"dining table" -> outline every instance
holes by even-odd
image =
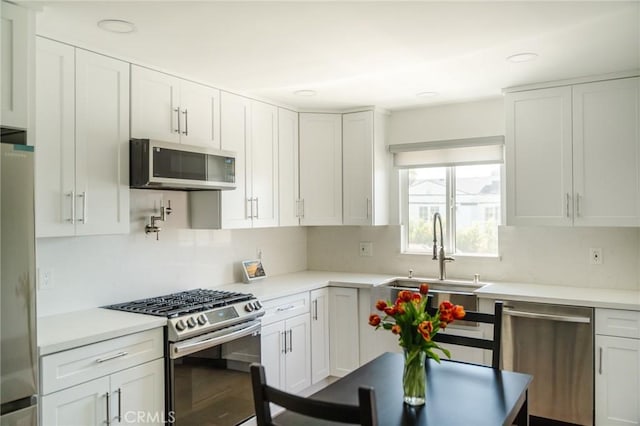
[[[379,426],[421,425],[436,426],[469,426],[528,425],[528,387],[533,379],[531,375],[491,368],[486,366],[443,360],[439,363],[432,359],[426,359],[425,370],[427,380],[425,405],[411,406],[404,403],[402,381],[404,362],[404,354],[387,352],[363,365],[314,394],[310,398],[337,403],[358,405],[358,388],[362,386],[372,387],[375,391],[378,421]],[[281,426],[305,425],[312,426],[345,424],[314,419],[289,411],[284,411],[273,420]]]

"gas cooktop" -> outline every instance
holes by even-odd
[[[252,294],[217,290],[195,289],[182,292],[106,306],[103,308],[141,314],[159,316],[168,318],[168,338],[172,341],[176,341],[213,331],[220,330],[239,323],[252,321],[265,314],[260,302]]]

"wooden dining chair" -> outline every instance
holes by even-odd
[[[490,314],[473,311],[467,311],[463,320],[491,324],[493,324],[493,339],[476,338],[464,336],[460,336],[444,333],[437,333],[432,339],[437,342],[452,344],[463,346],[485,349],[492,351],[492,360],[491,367],[496,369],[500,368],[501,339],[502,327],[502,322],[503,302],[497,300],[494,305],[494,313]],[[437,310],[433,309],[432,314]]]
[[[250,367],[257,426],[276,426],[271,415],[270,402],[292,411],[307,416],[324,420],[369,426],[378,426],[374,389],[369,387],[359,387],[359,402],[358,406],[321,401],[302,397],[285,392],[267,385],[265,377],[265,371],[262,365],[253,363]]]

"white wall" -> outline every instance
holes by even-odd
[[[453,263],[447,264],[448,277],[470,279],[478,272],[483,280],[491,280],[576,286],[628,289],[639,289],[640,228],[579,228],[565,227],[547,228],[499,227],[499,249],[501,258],[459,258]],[[308,232],[308,269],[344,271],[365,271],[405,275],[412,268],[417,276],[434,277],[438,275],[437,262],[431,260],[431,256],[401,254],[401,226],[382,227],[330,227],[310,228]],[[388,144],[394,144],[497,135],[504,134],[504,115],[503,100],[499,98],[481,101],[394,112],[389,119]],[[392,223],[397,223],[398,187],[397,180],[391,179]],[[589,247],[602,247],[604,263],[600,265],[591,265],[588,260]],[[373,257],[360,257],[358,253],[359,241],[373,241]]]
[[[186,192],[131,190],[131,230],[129,235],[117,235],[37,239],[37,267],[53,272],[54,288],[38,291],[38,315],[43,316],[131,300],[201,287],[209,287],[243,280],[238,261],[255,258],[257,249],[262,249],[265,268],[268,274],[277,275],[306,269],[306,230],[302,228],[276,228],[256,230],[188,230]],[[162,197],[171,201],[174,212],[162,227],[159,241],[155,241],[155,235],[144,235],[144,225]]]

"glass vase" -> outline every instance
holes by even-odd
[[[404,402],[409,405],[414,406],[424,405],[426,392],[426,379],[425,362],[426,352],[419,350],[404,350],[404,357],[403,386],[404,398]]]

